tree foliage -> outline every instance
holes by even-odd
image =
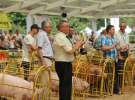
[[[68,18],[70,26],[74,28],[76,31],[77,32],[79,32],[86,27],[89,26],[89,20],[84,18],[75,18],[73,17],[69,19]],[[58,23],[61,19],[61,17],[59,16],[49,16],[51,20],[53,29],[53,33],[54,35],[57,31],[56,27]]]
[[[120,20],[122,22],[126,22],[128,26],[129,24],[130,27],[135,26],[135,18],[131,17],[121,17]]]
[[[70,18],[69,23],[70,23],[70,27],[71,25],[77,32],[81,32],[80,31],[88,26],[89,26],[90,23],[88,19],[82,18]]]
[[[49,16],[50,19],[52,24],[52,33],[55,34],[56,34],[57,30],[57,29],[56,26],[57,28],[57,23],[58,23],[60,18],[58,17],[60,16]]]
[[[103,19],[97,19],[97,29],[98,31],[101,27],[105,27],[105,19],[101,18]],[[110,23],[110,19],[106,19],[107,21],[107,25],[111,24]]]
[[[25,32],[26,28],[26,15],[25,15],[21,13],[15,12],[10,13],[8,14],[12,24],[12,29],[13,31],[18,30],[22,33],[24,34],[26,31]]]

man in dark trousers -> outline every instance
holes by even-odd
[[[59,31],[55,36],[54,39],[53,45],[54,53],[55,63],[55,67],[57,74],[59,78],[59,100],[71,100],[72,83],[72,62],[74,59],[74,52],[80,48],[83,44],[85,42],[81,41],[77,41],[76,44],[71,43],[71,41],[67,36],[69,33],[69,27],[70,29],[68,22],[66,21],[61,21],[58,25],[57,27]]]

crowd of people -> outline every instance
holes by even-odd
[[[9,50],[14,49],[19,50],[17,49],[22,49],[22,44],[23,38],[22,33],[21,35],[17,29],[15,33],[11,32],[13,31],[11,30],[8,32],[6,31],[2,33],[0,33],[0,49],[3,50]]]
[[[49,71],[53,63],[54,60],[55,62],[55,66],[56,72],[59,78],[59,100],[71,100],[72,82],[72,63],[76,55],[76,51],[78,51],[88,42],[79,37],[79,33],[78,35],[73,28],[69,26],[69,22],[67,20],[63,20],[58,23],[57,28],[58,32],[53,37],[53,38],[49,36],[49,32],[50,34],[52,29],[51,21],[50,20],[46,20],[41,23],[41,28],[39,28],[37,24],[33,24],[31,27],[31,31],[23,38],[21,34],[17,30],[15,34],[12,34],[12,30],[11,32],[10,30],[8,34],[6,33],[0,36],[0,49],[22,49],[23,51],[23,58],[22,65],[24,69],[24,80],[28,80],[29,71],[30,65],[30,57],[32,53],[36,51],[38,53],[38,57],[41,63],[41,65],[47,67]],[[127,23],[124,22],[120,23],[120,30],[116,33],[113,25],[108,25],[105,30],[101,33],[99,37],[97,38],[94,37],[94,31],[91,36],[91,37],[88,38],[88,40],[94,48],[103,52],[103,56],[112,58],[115,62],[116,63],[115,68],[116,71],[115,76],[114,93],[119,94],[120,92],[120,85],[118,81],[118,75],[119,71],[123,69],[123,67],[125,60],[128,56],[129,45],[128,40],[128,36],[126,32],[125,33],[126,24]],[[46,79],[49,76],[45,76]]]

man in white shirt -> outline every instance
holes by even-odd
[[[79,49],[83,44],[83,41],[76,41],[76,42],[73,46],[73,42],[72,44],[71,41],[67,36],[69,33],[69,25],[67,21],[62,21],[58,24],[58,28],[59,32],[55,35],[53,44],[55,63],[55,67],[57,74],[59,78],[59,100],[71,100],[72,83],[72,63],[74,59],[74,55],[75,51]]]
[[[39,57],[41,61],[41,65],[42,65],[49,68],[51,65],[52,67],[53,53],[53,52],[50,40],[49,39],[48,35],[51,31],[52,27],[51,29],[51,25],[50,21],[43,21],[41,24],[41,28],[42,28],[39,32],[37,38],[37,43],[38,49]]]
[[[119,73],[123,73],[122,72],[126,58],[128,57],[129,43],[128,39],[128,35],[125,31],[126,27],[127,26],[125,22],[121,22],[123,23],[120,23],[120,29],[118,33],[116,35],[118,46],[117,45],[118,53],[118,59],[115,70],[116,70],[115,73],[116,73],[115,76],[116,74],[115,79],[116,80],[114,86],[114,93],[119,94],[120,90],[120,89],[122,86],[122,84],[118,82],[123,81],[118,78],[122,76],[118,76],[123,74],[119,74]]]
[[[29,32],[26,36],[23,41],[23,48],[22,46],[23,52],[23,60],[22,65],[24,69],[24,79],[27,80],[28,80],[29,73],[30,61],[30,57],[33,51],[35,51],[37,49],[36,44],[35,35],[37,35],[38,31],[39,30],[38,25],[34,24],[31,26],[31,32]]]
[[[125,31],[126,27],[126,23],[125,22],[121,22],[123,23],[120,23],[120,29],[116,35],[116,37],[118,41],[118,45],[119,55],[119,59],[122,59],[124,56],[126,58],[128,56],[129,42],[128,35]]]

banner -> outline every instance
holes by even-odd
[[[11,25],[10,20],[7,15],[8,14],[6,14],[2,12],[0,12],[0,29],[11,29]]]

